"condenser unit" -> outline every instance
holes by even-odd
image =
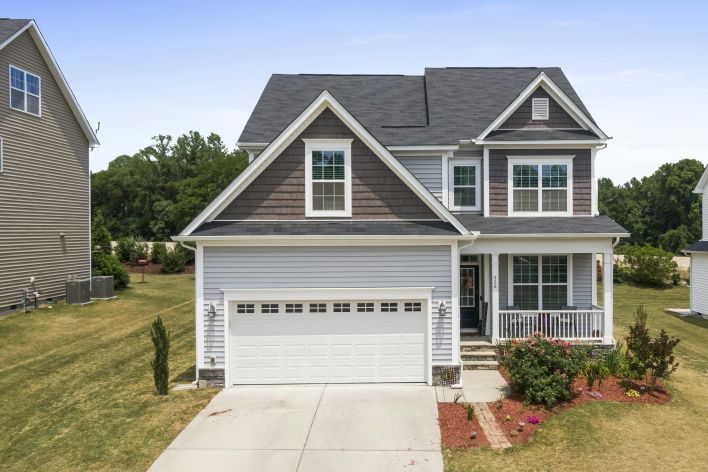
[[[66,281],[66,300],[68,304],[86,304],[91,302],[91,281],[89,278],[83,279],[79,279],[73,278]]]
[[[115,297],[114,292],[114,276],[95,276],[91,278],[91,299],[109,299]]]

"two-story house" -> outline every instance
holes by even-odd
[[[89,149],[98,144],[95,134],[83,113],[37,26],[33,20],[0,19],[0,311],[18,308],[24,304],[64,297],[66,279],[71,276],[87,278],[91,273]]]
[[[613,344],[612,247],[627,232],[607,217],[599,216],[595,168],[596,152],[605,147],[609,137],[597,125],[559,68],[428,68],[422,76],[384,75],[275,75],[269,80],[238,141],[252,156],[251,165],[174,240],[196,242],[196,283],[197,369],[199,378],[223,380],[226,385],[273,383],[432,382],[445,367],[461,367],[461,346],[472,334],[488,336],[494,343],[539,332],[566,340]],[[604,255],[603,301],[598,302],[596,254]]]
[[[708,197],[708,166],[707,166],[693,192],[701,195],[702,203],[702,236],[701,240],[689,246],[683,251],[690,256],[690,314],[701,315],[703,318],[708,319]]]

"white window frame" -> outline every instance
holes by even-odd
[[[507,268],[507,305],[511,307],[514,303],[514,291],[515,285],[536,285],[538,292],[538,307],[534,310],[529,311],[556,311],[554,310],[543,310],[543,285],[567,285],[567,305],[573,305],[573,254],[556,253],[540,254],[517,253],[515,254],[508,254]],[[514,284],[513,280],[513,257],[524,256],[537,257],[538,261],[538,282],[535,284]],[[549,283],[543,284],[542,279],[543,274],[542,259],[544,256],[565,256],[567,259],[567,284],[553,283]]]
[[[305,190],[306,208],[305,217],[352,217],[352,189],[351,166],[351,144],[354,139],[303,139],[305,147],[306,186]],[[344,168],[345,172],[344,181],[345,186],[344,194],[345,206],[344,210],[313,210],[312,197],[313,188],[312,171],[312,155],[313,151],[344,151]]]
[[[532,121],[545,121],[549,119],[550,107],[550,102],[549,98],[532,98]],[[545,113],[539,113],[537,109],[537,103],[540,104],[545,102]]]
[[[573,160],[574,156],[514,156],[508,158],[508,179],[507,183],[508,191],[508,216],[573,216]],[[543,203],[542,196],[544,188],[542,185],[542,165],[567,165],[566,211],[542,211],[542,207]],[[514,206],[513,167],[516,165],[529,165],[538,167],[538,186],[536,189],[538,193],[538,206],[536,211],[514,211]],[[561,190],[557,188],[546,187],[547,190]],[[522,189],[529,190],[533,190],[533,187]]]
[[[460,159],[450,158],[448,161],[448,177],[447,182],[448,204],[448,208],[453,211],[481,211],[481,178],[480,174],[481,168],[481,159]],[[454,181],[454,168],[457,167],[475,167],[475,196],[476,206],[470,206],[454,205],[454,192],[455,188]]]
[[[39,75],[28,71],[19,67],[9,64],[8,73],[8,104],[10,109],[23,112],[33,116],[42,117],[42,101],[41,97],[42,93],[42,81]],[[12,68],[25,74],[25,90],[18,89],[12,86]],[[12,107],[12,90],[17,90],[23,93],[25,96],[23,109]],[[26,90],[27,88],[27,74],[37,78],[39,82],[39,94],[37,95],[33,94]],[[27,111],[27,95],[31,95],[38,98],[38,112],[37,114]]]

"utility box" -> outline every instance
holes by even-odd
[[[95,276],[91,278],[91,299],[110,299],[115,297],[114,292],[114,276]]]
[[[81,305],[91,303],[91,278],[81,279],[72,278],[66,281],[66,300],[68,304],[77,304]]]

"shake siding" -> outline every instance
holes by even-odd
[[[24,289],[29,287],[29,278],[35,276],[35,288],[40,291],[40,299],[65,296],[65,280],[71,275],[85,277],[90,275],[90,252],[89,209],[90,190],[88,170],[88,141],[75,118],[29,34],[25,32],[0,51],[0,133],[4,146],[4,170],[0,175],[0,309],[20,303]],[[41,118],[9,108],[9,68],[11,64],[41,77]],[[65,239],[60,238],[58,233],[66,233]]]
[[[507,216],[509,212],[508,179],[508,158],[516,156],[539,156],[539,157],[560,155],[575,156],[573,160],[573,215],[591,215],[591,158],[589,149],[491,149],[489,153],[490,161],[490,214],[494,216]]]
[[[580,125],[542,88],[538,88],[501,126],[497,129],[581,129]],[[549,98],[549,120],[532,120],[532,98]]]
[[[314,120],[312,124],[283,151],[216,219],[221,220],[259,220],[305,219],[305,148],[302,138],[352,139],[352,219],[438,219],[431,209],[365,145],[329,110],[325,110]]]
[[[444,300],[447,306],[451,306],[451,250],[449,246],[355,247],[220,247],[204,247],[204,365],[210,368],[210,356],[216,357],[216,368],[224,368],[224,309],[222,288],[330,288],[334,287],[359,288],[433,287],[432,344],[434,363],[448,363],[452,361],[451,315],[439,317],[437,313],[439,302]],[[206,314],[210,302],[214,302],[217,308],[217,317],[210,321]]]
[[[398,159],[435,197],[442,202],[442,158],[439,156],[431,157],[398,157]]]

